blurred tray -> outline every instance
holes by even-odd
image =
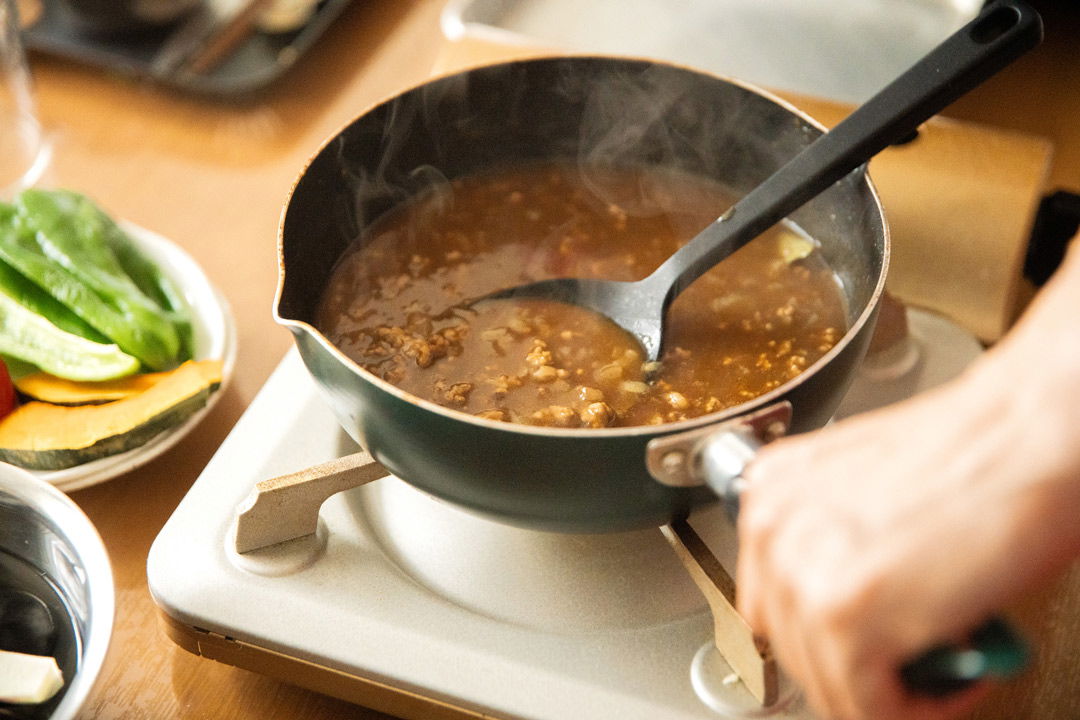
[[[729,0],[463,0],[448,0],[442,16],[442,28],[449,39],[479,39],[512,44],[532,44],[578,52],[610,53],[656,58],[694,67],[766,87],[849,103],[862,103],[956,29],[977,15],[983,0]]]
[[[204,74],[181,71],[165,74],[155,73],[153,61],[165,42],[180,26],[163,31],[113,37],[96,36],[79,30],[56,0],[41,0],[42,11],[24,31],[24,43],[29,50],[55,55],[129,76],[149,78],[167,85],[222,98],[236,98],[263,88],[281,76],[309,49],[334,21],[350,0],[321,0],[307,23],[297,30],[280,34],[254,33],[217,66]]]

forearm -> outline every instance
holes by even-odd
[[[925,433],[907,451],[938,457],[937,480],[949,488],[957,519],[992,524],[993,531],[969,530],[984,543],[998,543],[993,552],[984,553],[986,577],[968,579],[983,590],[984,612],[1008,603],[1024,592],[1060,572],[1080,555],[1080,321],[1080,242],[1075,242],[1062,268],[1036,298],[1012,331],[955,382],[895,409],[904,423],[930,425],[953,450],[942,451],[943,444],[930,445]],[[976,506],[976,512],[959,511],[959,504]],[[965,598],[956,599],[971,611],[978,610]],[[978,556],[976,549],[961,553]]]
[[[1027,542],[1046,546],[1037,549],[1047,561],[1060,565],[1080,555],[1080,319],[1080,242],[1076,241],[1057,274],[1038,296],[1008,337],[986,354],[965,379],[969,392],[994,392],[999,399],[1003,423],[1010,428],[1009,437],[999,438],[1005,445],[999,453],[1001,461],[1032,496],[1031,538]]]

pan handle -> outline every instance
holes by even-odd
[[[652,439],[646,448],[646,461],[649,472],[660,483],[675,487],[691,487],[707,485],[719,496],[733,521],[738,518],[740,493],[745,486],[744,472],[762,446],[786,434],[790,425],[792,410],[790,402],[782,401],[756,412],[716,425]],[[961,645],[942,645],[931,648],[903,665],[900,670],[901,678],[909,692],[934,697],[943,697],[964,689],[983,679],[1005,679],[1016,675],[1027,666],[1029,658],[1027,643],[1004,619],[995,616],[986,621],[970,634],[966,643]]]

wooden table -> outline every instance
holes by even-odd
[[[255,102],[230,104],[200,99],[39,54],[31,58],[43,122],[55,142],[55,158],[46,183],[87,192],[113,213],[169,237],[189,251],[228,297],[240,331],[236,377],[210,416],[173,450],[131,474],[72,494],[102,534],[113,561],[118,598],[114,641],[102,676],[81,717],[102,720],[125,718],[376,718],[382,715],[187,654],[162,635],[146,582],[145,563],[152,540],[291,343],[288,332],[274,323],[270,314],[276,281],[275,240],[281,206],[298,172],[319,144],[367,106],[429,76],[444,44],[437,25],[442,3],[431,0],[357,0],[318,45],[295,68]],[[1077,15],[1048,10],[1048,20],[1060,21],[1045,46],[951,109],[958,116],[1035,132],[1053,139],[1059,152],[1049,187],[1080,187],[1080,46],[1076,46]],[[1075,589],[1075,576],[1065,582]]]

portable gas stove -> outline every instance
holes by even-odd
[[[774,704],[763,708],[712,644],[713,618],[701,591],[672,547],[683,547],[656,529],[604,535],[569,535],[510,527],[431,498],[391,476],[333,495],[320,507],[312,534],[239,554],[236,519],[256,483],[353,454],[359,448],[343,433],[294,350],[289,352],[164,527],[148,555],[148,582],[170,638],[189,651],[405,718],[596,719],[759,717],[811,718],[791,686],[780,676]],[[733,573],[736,548],[733,528],[716,506],[693,515],[683,533],[699,532],[709,555]],[[900,374],[943,378],[924,357],[914,365],[905,360]],[[980,349],[973,340],[964,349],[969,359]],[[911,330],[916,341],[927,328],[916,323]],[[954,345],[948,362],[959,367]]]

